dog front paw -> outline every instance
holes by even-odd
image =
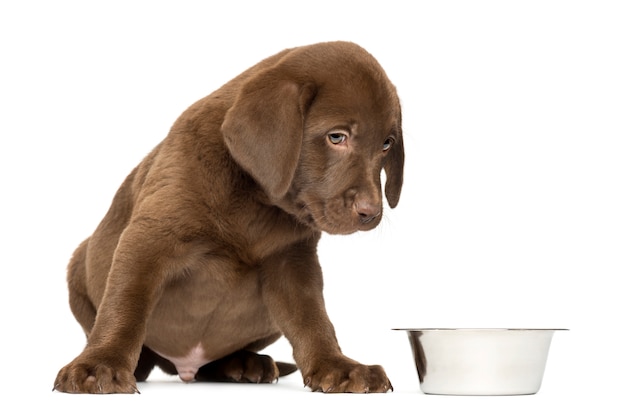
[[[327,393],[385,393],[393,388],[383,368],[378,365],[367,366],[347,359],[338,361],[326,361],[303,376],[305,385],[309,387],[314,391],[321,391]]]
[[[53,390],[69,393],[81,393],[100,394],[123,393],[132,394],[139,393],[132,370],[122,367],[114,360],[108,361],[103,358],[86,358],[81,355],[69,364],[60,370],[54,384]]]

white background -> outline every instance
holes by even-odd
[[[626,270],[626,14],[622,1],[432,1],[192,2],[179,0],[170,2],[4,1],[0,4],[0,149],[2,272],[0,300],[2,371],[0,404],[13,404],[13,412],[29,411],[32,404],[42,404],[46,410],[72,412],[176,410],[202,412],[219,410],[261,412],[315,411],[330,409],[414,410],[418,412],[550,412],[607,405],[613,413],[624,409],[624,278]],[[164,136],[182,110],[258,61],[285,48],[328,40],[351,40],[364,46],[379,60],[398,89],[402,101],[407,165],[402,199],[376,230],[361,235],[324,237],[319,250],[325,274],[327,307],[345,354],[364,362],[384,365],[396,391],[385,395],[324,395],[304,390],[299,373],[268,386],[185,384],[156,375],[133,396],[73,396],[50,392],[57,371],[81,351],[85,340],[67,305],[65,266],[75,246],[93,231],[125,176]],[[440,397],[421,394],[406,337],[394,327],[526,327],[571,329],[555,334],[541,391],[526,397]],[[267,350],[277,359],[291,360],[291,350],[283,340]]]

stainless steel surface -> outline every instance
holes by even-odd
[[[422,392],[429,394],[460,395],[513,395],[534,394],[540,390],[550,346],[554,332],[563,329],[486,329],[399,329],[407,332],[413,353]]]

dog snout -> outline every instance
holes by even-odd
[[[358,214],[360,223],[362,224],[366,224],[370,223],[382,214],[382,210],[379,204],[368,200],[357,200],[354,205],[356,213]]]

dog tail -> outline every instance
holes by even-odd
[[[297,371],[297,367],[296,365],[291,363],[281,362],[275,361],[277,368],[278,366],[279,373],[279,377],[285,376],[291,374],[296,371]]]

